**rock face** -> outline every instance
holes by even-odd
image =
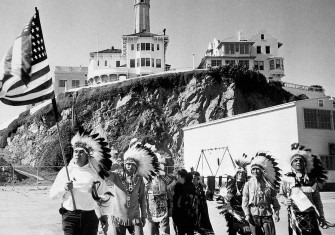
[[[74,107],[77,125],[81,125],[86,129],[91,129],[107,139],[110,144],[119,152],[125,151],[130,140],[135,137],[155,145],[159,152],[169,159],[171,163],[180,168],[183,164],[183,127],[227,117],[238,114],[287,102],[292,99],[292,95],[286,92],[277,84],[267,84],[265,78],[258,73],[239,68],[223,67],[218,70],[202,71],[194,71],[186,73],[174,73],[146,78],[140,78],[95,88],[82,89],[77,94]],[[63,165],[57,134],[57,131],[50,107],[47,107],[33,116],[25,115],[16,125],[11,125],[8,130],[0,132],[2,140],[7,139],[7,150],[12,153],[12,161],[17,164],[36,165]],[[71,157],[70,139],[73,134],[71,115],[72,97],[62,95],[58,98],[59,112],[62,119],[59,123],[62,142],[67,158]],[[247,84],[253,82],[252,87]]]

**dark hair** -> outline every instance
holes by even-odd
[[[185,178],[185,182],[192,182],[193,176],[191,173],[187,173]]]
[[[196,177],[200,177],[200,173],[196,171],[195,171],[191,173],[194,175],[192,176]]]
[[[188,173],[185,169],[180,169],[182,170],[178,170],[177,174],[181,176],[182,178],[186,178],[186,177]]]

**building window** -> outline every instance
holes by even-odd
[[[133,68],[135,67],[135,59],[130,59],[130,67]]]
[[[99,59],[97,62],[97,66],[99,66]]]
[[[152,67],[156,67],[154,65],[154,59],[152,57]]]
[[[140,60],[141,59],[137,58],[137,67],[140,67]]]
[[[157,49],[155,50],[159,50],[159,44],[157,44]]]
[[[230,64],[228,65],[235,65],[235,60],[227,60],[225,61],[226,65]]]
[[[264,34],[261,34],[261,40],[264,40]]]
[[[161,68],[161,59],[156,59],[156,68]],[[157,45],[158,45],[158,44],[157,43]]]
[[[280,59],[276,59],[276,69],[279,68],[280,69],[281,68],[280,63]]]
[[[116,61],[116,67],[120,67],[120,61]]]
[[[151,50],[154,51],[154,44],[151,44]]]
[[[220,60],[211,60],[211,66],[213,67],[217,66],[221,66],[222,65],[222,61]]]
[[[261,46],[257,46],[257,54],[261,54]]]
[[[88,86],[89,85],[87,80],[85,80],[85,86]]]
[[[141,67],[145,67],[145,58],[141,58]]]
[[[335,143],[330,143],[329,146],[329,155],[335,155]]]
[[[247,68],[249,68],[249,60],[239,60],[239,65],[244,66]]]
[[[150,58],[146,58],[146,67],[150,67]]]
[[[140,45],[141,44],[137,43],[137,51],[141,50],[140,49]]]
[[[80,87],[79,86],[79,82],[81,81],[77,80],[72,80],[72,88]]]
[[[146,47],[146,43],[141,43],[141,51],[143,51],[147,48],[144,47]]]
[[[327,110],[308,109],[304,109],[304,114],[305,128],[324,129],[331,129],[331,112]]]
[[[59,80],[59,87],[66,87],[66,80]]]
[[[105,66],[107,66],[107,61],[105,61]]]
[[[240,47],[240,54],[249,54],[249,45],[247,44],[241,44]]]
[[[274,60],[270,60],[270,70],[274,70],[275,69],[275,65]]]
[[[264,61],[254,61],[254,69],[259,70],[264,70]]]
[[[131,44],[131,49],[133,52],[134,48],[134,44]]]
[[[320,158],[324,164],[324,166],[325,166],[327,170],[335,170],[335,156],[323,155],[321,155]]]
[[[235,45],[233,44],[228,44],[230,43],[226,44],[225,43],[224,49],[225,47],[225,54],[234,54],[235,52]]]
[[[266,54],[270,54],[270,46],[266,46]]]
[[[323,100],[318,100],[318,105],[319,107],[323,107],[324,105]]]

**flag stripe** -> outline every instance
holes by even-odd
[[[16,101],[9,99],[1,99],[2,102],[8,105],[17,106],[33,104],[40,102],[45,100],[54,98],[54,92],[52,88],[51,92],[39,97],[27,100],[20,100]]]
[[[53,82],[51,77],[50,79],[45,82],[41,84],[40,82],[39,85],[32,89],[23,93],[16,94],[12,95],[9,94],[5,97],[9,98],[22,97],[30,94],[40,92],[38,91],[43,91],[43,90],[48,88],[53,85],[52,84]]]
[[[23,85],[19,87],[14,90],[12,90],[9,92],[7,92],[7,96],[12,96],[22,93],[20,94],[25,93],[35,88],[41,84],[44,83],[50,79],[51,79],[51,73],[48,73],[38,79],[28,84],[28,88],[26,85]]]
[[[50,67],[47,65],[46,67],[38,71],[33,74],[32,73],[31,79],[31,83],[30,82],[26,89],[28,88],[29,90],[30,84],[37,79],[41,79],[39,78],[45,75],[49,72],[50,72]],[[9,92],[19,87],[24,86],[24,87],[26,86],[24,82],[21,80],[19,80],[19,81],[12,85],[7,91],[8,92]]]

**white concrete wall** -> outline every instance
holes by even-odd
[[[209,149],[219,147],[228,147],[233,159],[240,157],[244,153],[250,157],[254,156],[257,152],[262,150],[269,151],[277,158],[283,171],[286,172],[289,170],[287,162],[291,144],[298,141],[298,135],[296,113],[294,103],[276,106],[279,110],[274,110],[273,107],[244,114],[212,122],[202,125],[197,125],[193,127],[184,128],[184,155],[185,169],[189,170],[191,166],[195,168],[202,149]],[[217,158],[222,156],[222,151],[217,151],[213,150],[204,153],[214,173],[214,175],[218,167]],[[229,159],[229,155],[227,155],[224,164],[225,167],[220,169],[217,175],[231,174],[233,171],[232,165]],[[212,175],[205,161],[203,172],[201,166],[197,169],[205,176]]]
[[[335,111],[335,107],[333,105],[333,101],[329,101],[329,97],[321,98],[320,99],[324,100],[324,106],[319,108],[318,103],[318,99],[313,99],[297,102],[298,124],[299,142],[312,149],[312,153],[314,153],[317,155],[329,155],[329,143],[335,143],[335,129],[317,129],[305,128],[304,119],[304,108],[314,109]],[[335,170],[328,170],[328,180],[327,182],[331,183],[335,182]]]
[[[315,99],[305,100],[302,102],[297,102],[297,112],[299,120],[298,125],[299,137],[299,141],[303,144],[311,148],[313,153],[324,155],[329,155],[329,151],[328,146],[329,143],[335,143],[335,130],[333,129],[327,130],[329,129],[317,129],[305,128],[304,117],[304,108],[312,109],[325,110],[335,111],[335,109],[333,106],[333,101],[329,101],[329,97],[324,98],[319,98],[324,101],[324,106],[319,108],[318,103],[319,99]]]
[[[56,66],[55,69],[55,74],[54,87],[56,96],[61,93],[64,93],[66,88],[67,90],[72,88],[72,80],[79,80],[79,86],[85,86],[85,82],[87,78],[88,71],[87,67],[81,67],[61,66]],[[60,87],[59,86],[59,80],[66,80],[66,87]]]

